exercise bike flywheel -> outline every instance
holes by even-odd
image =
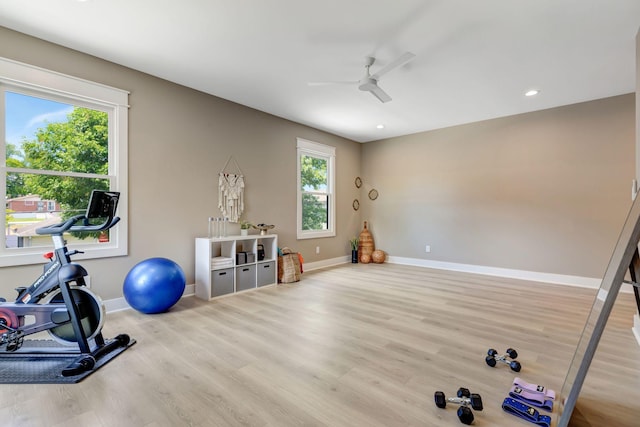
[[[11,310],[6,308],[0,307],[0,334],[8,333],[9,329],[7,327],[15,329],[19,328],[19,323],[17,315]]]
[[[75,286],[70,286],[71,295],[78,308],[82,326],[85,335],[88,340],[95,338],[100,332],[104,324],[105,316],[105,310],[100,298],[84,286]],[[69,322],[47,330],[53,339],[64,345],[74,345],[78,342],[71,323]],[[64,303],[63,295],[59,288],[42,299],[42,303]]]

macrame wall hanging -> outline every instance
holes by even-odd
[[[219,175],[218,206],[224,218],[228,218],[230,222],[237,222],[242,214],[244,209],[244,188],[245,186],[243,174],[238,164],[234,158],[230,156]],[[232,159],[238,173],[231,173],[227,172],[227,167]]]

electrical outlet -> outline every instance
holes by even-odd
[[[316,246],[316,254],[319,254],[320,252],[320,247],[318,246]]]
[[[431,248],[430,245],[426,245],[425,247],[425,251],[426,253],[430,253],[431,252]]]

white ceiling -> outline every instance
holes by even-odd
[[[0,0],[0,25],[136,69],[241,104],[361,142],[385,138],[628,93],[635,91],[635,37],[640,25],[640,0],[179,0]],[[357,80],[363,76],[365,55],[376,56],[373,72],[407,51],[417,54],[414,60],[382,77],[379,84],[394,100],[385,104],[354,86],[309,86],[307,82]],[[524,92],[532,87],[542,91],[535,97],[524,97]]]

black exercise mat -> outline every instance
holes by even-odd
[[[136,341],[132,339],[126,347],[119,347],[98,359],[95,366],[92,370],[73,376],[66,377],[62,376],[61,372],[78,357],[78,354],[27,354],[5,353],[0,354],[0,383],[5,384],[67,384],[78,383],[123,352],[129,347],[133,345]]]

